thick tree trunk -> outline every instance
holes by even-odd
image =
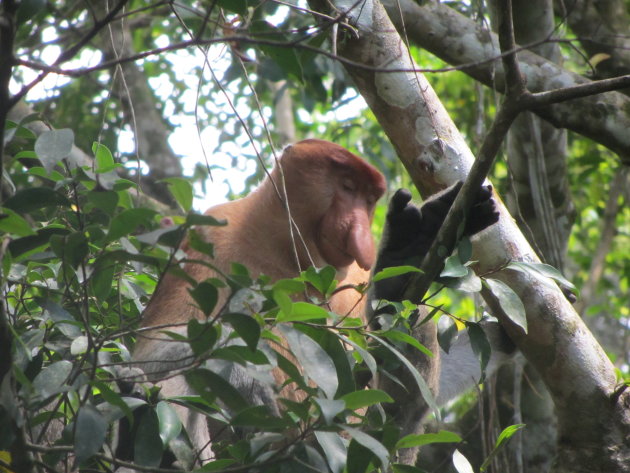
[[[530,112],[523,112],[515,119],[507,136],[508,166],[512,185],[507,196],[507,205],[521,230],[543,261],[559,269],[563,269],[569,235],[574,218],[574,210],[569,188],[566,158],[566,131],[557,128]],[[536,371],[520,369],[513,376],[522,376],[513,383],[499,383],[497,399],[517,398],[521,402],[513,407],[526,427],[508,447],[515,453],[510,459],[513,466],[510,471],[532,473],[549,470],[556,453],[556,423],[552,399]],[[550,41],[555,30],[552,0],[514,0],[512,4],[515,39],[520,45],[535,44],[531,51],[560,66],[561,55],[558,43]],[[496,2],[490,2],[491,8],[496,8]],[[526,371],[528,377],[521,378]]]
[[[630,73],[630,39],[627,32],[630,21],[630,15],[627,4],[624,0],[572,0],[566,3],[557,2],[556,7],[560,16],[566,19],[573,32],[577,37],[590,59],[598,77],[612,77]]]
[[[630,394],[617,390],[614,368],[603,351],[557,286],[536,276],[515,271],[501,270],[492,275],[511,287],[525,303],[529,330],[525,333],[505,315],[494,299],[486,294],[488,303],[520,349],[541,375],[554,400],[559,423],[559,454],[555,472],[625,471],[630,461]],[[358,29],[358,35],[349,35],[340,42],[340,55],[369,68],[347,66],[348,72],[389,137],[417,187],[425,195],[465,177],[473,162],[473,156],[431,87],[420,73],[404,72],[416,68],[408,51],[379,2],[365,1],[349,12],[354,3],[339,2],[338,7]],[[501,220],[476,242],[474,259],[480,260],[479,271],[483,274],[497,270],[510,261],[539,261],[505,209],[501,208]],[[312,1],[316,9],[325,10],[326,6]]]
[[[422,7],[410,0],[386,0],[384,3],[393,22],[400,31],[403,27],[400,10],[404,19],[405,31],[410,41],[427,50],[454,66],[468,65],[462,70],[480,82],[499,91],[504,91],[504,71],[499,57],[500,51],[496,35],[484,29],[478,24],[442,3],[426,2]],[[628,162],[630,154],[630,117],[626,112],[630,107],[630,99],[619,92],[611,92],[558,104],[534,112],[559,128],[565,128],[583,135],[603,145],[620,154],[622,160]],[[534,93],[589,82],[583,77],[566,70],[534,53],[525,50],[519,52],[518,58],[528,89]]]

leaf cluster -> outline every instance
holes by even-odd
[[[200,282],[191,281],[191,296],[203,314],[213,314],[220,289],[229,288],[231,295],[221,316],[189,321],[184,335],[166,331],[166,335],[189,346],[193,356],[184,373],[195,394],[168,398],[156,386],[145,382],[129,355],[142,311],[160,276],[168,267],[178,275],[179,242],[186,231],[190,234],[190,246],[212,257],[212,245],[198,238],[192,227],[223,224],[211,218],[193,213],[165,218],[137,201],[138,186],[113,174],[119,165],[105,145],[96,142],[92,148],[93,166],[80,165],[71,159],[74,140],[71,130],[50,131],[37,138],[20,124],[11,123],[16,148],[8,168],[16,193],[4,202],[0,216],[2,239],[2,284],[10,337],[10,375],[0,388],[0,451],[16,453],[16,444],[24,438],[37,468],[55,468],[64,463],[83,471],[104,471],[124,464],[156,469],[174,455],[180,468],[190,469],[196,458],[175,408],[181,405],[207,415],[221,432],[214,447],[217,458],[199,471],[242,471],[255,467],[270,471],[388,471],[420,471],[395,463],[398,449],[438,442],[460,442],[458,435],[447,433],[404,436],[383,406],[395,401],[388,392],[369,386],[369,380],[381,375],[396,380],[397,368],[407,369],[438,416],[439,411],[420,373],[406,357],[407,349],[433,355],[409,333],[413,323],[411,306],[401,311],[380,330],[371,330],[358,319],[329,311],[325,302],[338,290],[366,291],[367,287],[339,288],[332,267],[310,268],[296,278],[272,283],[265,277],[253,279],[245,267],[235,263],[230,274]],[[239,371],[271,389],[281,412],[252,400],[221,374]],[[168,181],[174,197],[183,209],[190,209],[191,183],[182,179]],[[456,279],[462,268],[449,262],[443,277]],[[119,440],[125,436],[132,457],[125,456]]]

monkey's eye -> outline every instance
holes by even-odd
[[[349,179],[343,179],[341,185],[343,190],[353,193],[357,190],[357,187],[355,182]]]

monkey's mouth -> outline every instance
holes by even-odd
[[[338,243],[322,234],[320,234],[318,249],[325,263],[333,265],[338,271],[350,265],[357,259],[343,247],[337,244]]]

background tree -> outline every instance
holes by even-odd
[[[562,4],[514,2],[514,35],[519,46],[512,43],[509,2],[492,3],[492,12],[463,3],[419,5],[408,0],[378,3],[340,1],[330,5],[255,1],[179,2],[120,1],[83,3],[3,0],[0,21],[0,130],[4,131],[2,190],[2,285],[5,303],[0,314],[0,369],[1,465],[18,472],[70,468],[76,459],[83,468],[105,470],[116,463],[110,424],[138,408],[144,409],[136,437],[137,463],[153,472],[167,445],[184,465],[185,453],[175,430],[169,430],[169,404],[147,394],[139,401],[118,392],[119,365],[124,365],[141,310],[173,253],[180,231],[199,221],[187,213],[212,201],[245,193],[260,179],[279,145],[312,135],[334,141],[367,157],[387,176],[391,189],[413,183],[424,197],[466,175],[477,155],[469,181],[481,182],[487,172],[517,220],[520,232],[506,212],[500,229],[475,244],[476,273],[505,282],[513,291],[488,283],[483,295],[530,363],[507,368],[496,391],[487,382],[477,410],[469,394],[449,411],[462,422],[456,429],[472,447],[471,413],[482,412],[481,449],[456,445],[476,468],[492,453],[488,467],[497,471],[538,471],[549,468],[556,453],[555,471],[621,471],[630,462],[628,392],[629,240],[628,163],[628,61],[624,54],[628,21],[623,2]],[[267,469],[300,462],[334,470],[346,462],[350,472],[382,467],[398,445],[381,426],[372,424],[371,438],[357,436],[337,460],[319,439],[320,452],[308,448],[276,452]],[[576,306],[605,349],[608,359],[548,275],[511,261],[532,262],[538,257],[560,270],[584,292]],[[244,468],[256,458],[250,445],[225,451],[214,468]],[[448,312],[473,318],[476,310],[462,293],[451,292],[434,303],[448,302]],[[495,455],[491,448],[504,427],[523,422],[528,425],[507,449]],[[423,468],[445,471],[447,461],[463,472],[459,454],[436,459],[425,450]],[[53,447],[46,444],[47,431],[66,422],[65,439]],[[288,427],[250,420],[256,428],[269,433]],[[365,447],[377,453],[370,465],[360,462]],[[169,215],[179,226],[159,229],[162,215]],[[557,436],[549,398],[553,400],[558,423]],[[420,280],[415,297],[421,296],[428,282]],[[525,304],[526,325],[514,294]],[[378,235],[384,209],[380,208],[375,228]],[[328,347],[339,371],[345,366]],[[251,326],[238,334],[251,341]],[[269,437],[255,437],[270,450]],[[315,396],[304,404],[317,410]],[[450,239],[448,222],[441,243]],[[506,147],[500,146],[511,124]]]

